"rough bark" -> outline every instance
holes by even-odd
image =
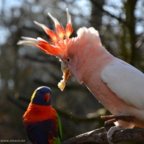
[[[67,140],[61,143],[64,144],[108,144],[107,137],[107,133],[105,129],[106,128],[100,128],[102,129],[98,129],[88,132],[85,133],[72,138]],[[117,131],[114,133],[113,137],[113,141],[114,143],[130,141],[131,142],[144,142],[144,129],[136,128],[134,129],[128,129]]]

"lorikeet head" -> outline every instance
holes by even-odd
[[[31,98],[31,103],[44,106],[48,106],[51,105],[51,94],[52,92],[50,88],[45,86],[41,86],[43,87],[38,87],[34,92]]]
[[[66,84],[67,78],[71,75],[75,76],[79,82],[82,82],[83,75],[85,70],[85,66],[83,65],[88,61],[85,59],[91,59],[93,54],[94,49],[92,48],[99,46],[101,46],[101,43],[98,32],[93,28],[92,27],[88,28],[83,27],[78,30],[77,33],[78,37],[70,38],[71,33],[72,35],[73,30],[71,21],[71,17],[68,11],[68,9],[66,9],[67,15],[67,24],[65,29],[61,26],[57,19],[52,16],[52,15],[48,13],[50,17],[54,22],[56,30],[56,32],[54,32],[48,28],[43,24],[41,24],[35,21],[36,22],[34,23],[43,28],[46,33],[50,36],[51,40],[51,42],[49,43],[43,39],[39,37],[37,39],[26,37],[21,37],[24,39],[18,42],[19,45],[28,45],[35,46],[46,52],[47,54],[52,55],[53,55],[59,58],[61,62],[61,66],[63,74],[63,79],[58,85],[58,87],[62,90],[63,90]]]

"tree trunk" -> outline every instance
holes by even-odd
[[[91,18],[90,22],[91,26],[95,27],[99,32],[100,28],[101,24],[102,26],[102,19],[103,11],[100,10],[103,5],[104,5],[105,1],[106,0],[97,0],[95,3],[94,0],[91,0],[92,6]]]
[[[137,54],[138,48],[137,50],[135,46],[137,39],[137,37],[135,31],[136,23],[135,21],[136,19],[134,14],[136,6],[137,0],[127,0],[125,4],[124,4],[126,12],[126,21],[128,29],[129,35],[129,39],[131,51],[130,65],[131,64],[135,66],[136,66],[137,60]]]

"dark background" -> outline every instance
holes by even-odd
[[[34,47],[26,46],[18,46],[17,43],[21,38],[21,36],[26,36],[35,38],[40,36],[46,40],[49,40],[49,38],[42,29],[35,25],[33,22],[35,20],[46,25],[51,29],[54,29],[54,25],[50,18],[46,15],[49,12],[58,19],[63,26],[65,26],[67,21],[65,9],[68,8],[72,18],[72,22],[74,30],[72,36],[76,36],[77,29],[83,26],[96,28],[99,32],[103,44],[110,53],[119,58],[124,60],[133,65],[142,71],[144,71],[144,8],[144,0],[75,0],[0,0],[0,140],[6,139],[7,140],[19,140],[24,139],[26,144],[30,143],[27,137],[22,121],[22,116],[29,102],[31,95],[36,88],[43,85],[49,86],[53,90],[52,99],[52,105],[57,110],[62,122],[63,130],[63,141],[74,136],[103,126],[104,122],[99,116],[108,112],[103,107],[92,95],[83,84],[81,86],[72,76],[68,81],[67,86],[63,92],[58,89],[57,84],[61,79],[62,75],[60,67],[60,62],[54,57],[46,55],[45,53]]]

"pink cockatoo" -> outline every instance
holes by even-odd
[[[114,115],[100,117],[107,120],[107,123],[111,123],[114,122],[115,126],[108,131],[108,135],[109,143],[113,133],[117,130],[125,128],[132,128],[136,126],[143,128],[144,126],[144,74],[140,71],[131,65],[117,58],[112,55],[102,46],[98,31],[92,27],[88,28],[84,27],[78,29],[77,33],[77,37],[69,38],[73,31],[71,20],[71,16],[66,8],[68,22],[65,29],[61,26],[57,19],[50,14],[48,14],[55,24],[56,32],[54,32],[46,27],[45,25],[35,22],[39,26],[43,28],[45,32],[49,35],[51,39],[51,44],[41,38],[36,39],[27,37],[21,37],[24,39],[18,42],[19,45],[28,45],[35,46],[41,49],[50,55],[54,55],[60,59],[63,73],[63,79],[58,86],[63,90],[66,82],[69,76],[74,76],[79,83],[84,83],[90,91],[97,99],[101,103]]]

